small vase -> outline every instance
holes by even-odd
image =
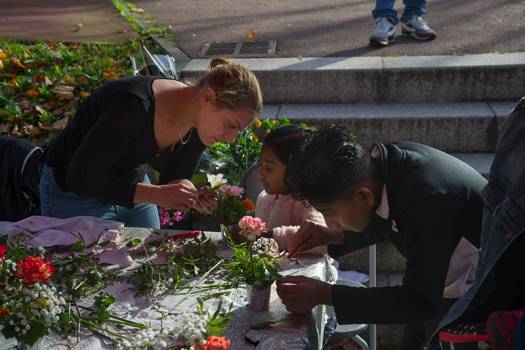
[[[271,292],[271,286],[263,290],[258,290],[249,284],[247,287],[247,293],[248,301],[247,308],[254,311],[265,311],[269,309],[270,296]]]

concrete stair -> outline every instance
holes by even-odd
[[[257,75],[264,94],[265,103],[319,104],[338,103],[442,102],[487,101],[517,100],[525,94],[525,53],[510,53],[506,54],[493,54],[434,56],[368,57],[266,58],[235,59],[235,61],[251,69]],[[182,70],[182,78],[197,78],[206,72],[208,59],[193,59]]]

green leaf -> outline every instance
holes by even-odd
[[[79,240],[76,242],[71,246],[74,251],[78,252],[82,251],[85,247],[85,245],[83,241],[81,240]]]
[[[207,175],[205,172],[199,172],[195,174],[194,174],[191,180],[194,185],[196,188],[200,188],[205,186],[208,184]]]
[[[135,247],[142,243],[142,240],[138,238],[133,238],[135,239],[131,239],[128,243],[127,246],[130,247]]]

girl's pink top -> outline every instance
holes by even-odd
[[[273,230],[273,238],[277,241],[280,250],[288,250],[294,236],[303,222],[307,220],[326,226],[326,224],[322,214],[306,203],[294,199],[289,195],[272,195],[268,194],[263,190],[259,195],[256,204],[256,208],[255,215],[263,220],[267,225],[268,230]]]

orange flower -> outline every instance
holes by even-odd
[[[80,97],[84,98],[90,96],[90,92],[85,91],[81,91],[80,93]]]
[[[79,44],[75,43],[71,43],[67,45],[69,46],[68,47],[71,49],[75,50],[79,48],[80,46]]]
[[[4,51],[0,49],[0,59],[6,59],[8,56],[8,54]]]
[[[205,344],[202,349],[205,350],[226,350],[230,349],[231,341],[223,337],[213,336],[209,336]]]
[[[1,309],[0,307],[0,318],[7,318],[9,315],[9,311],[6,307],[2,307]]]
[[[31,89],[26,92],[26,95],[29,97],[35,97],[40,96],[40,92],[38,91],[38,87],[34,86]]]
[[[255,126],[258,128],[262,126],[262,121],[260,119],[256,119],[255,122]]]
[[[248,199],[246,199],[241,201],[241,205],[248,211],[251,211],[255,210],[255,205],[252,200]]]

